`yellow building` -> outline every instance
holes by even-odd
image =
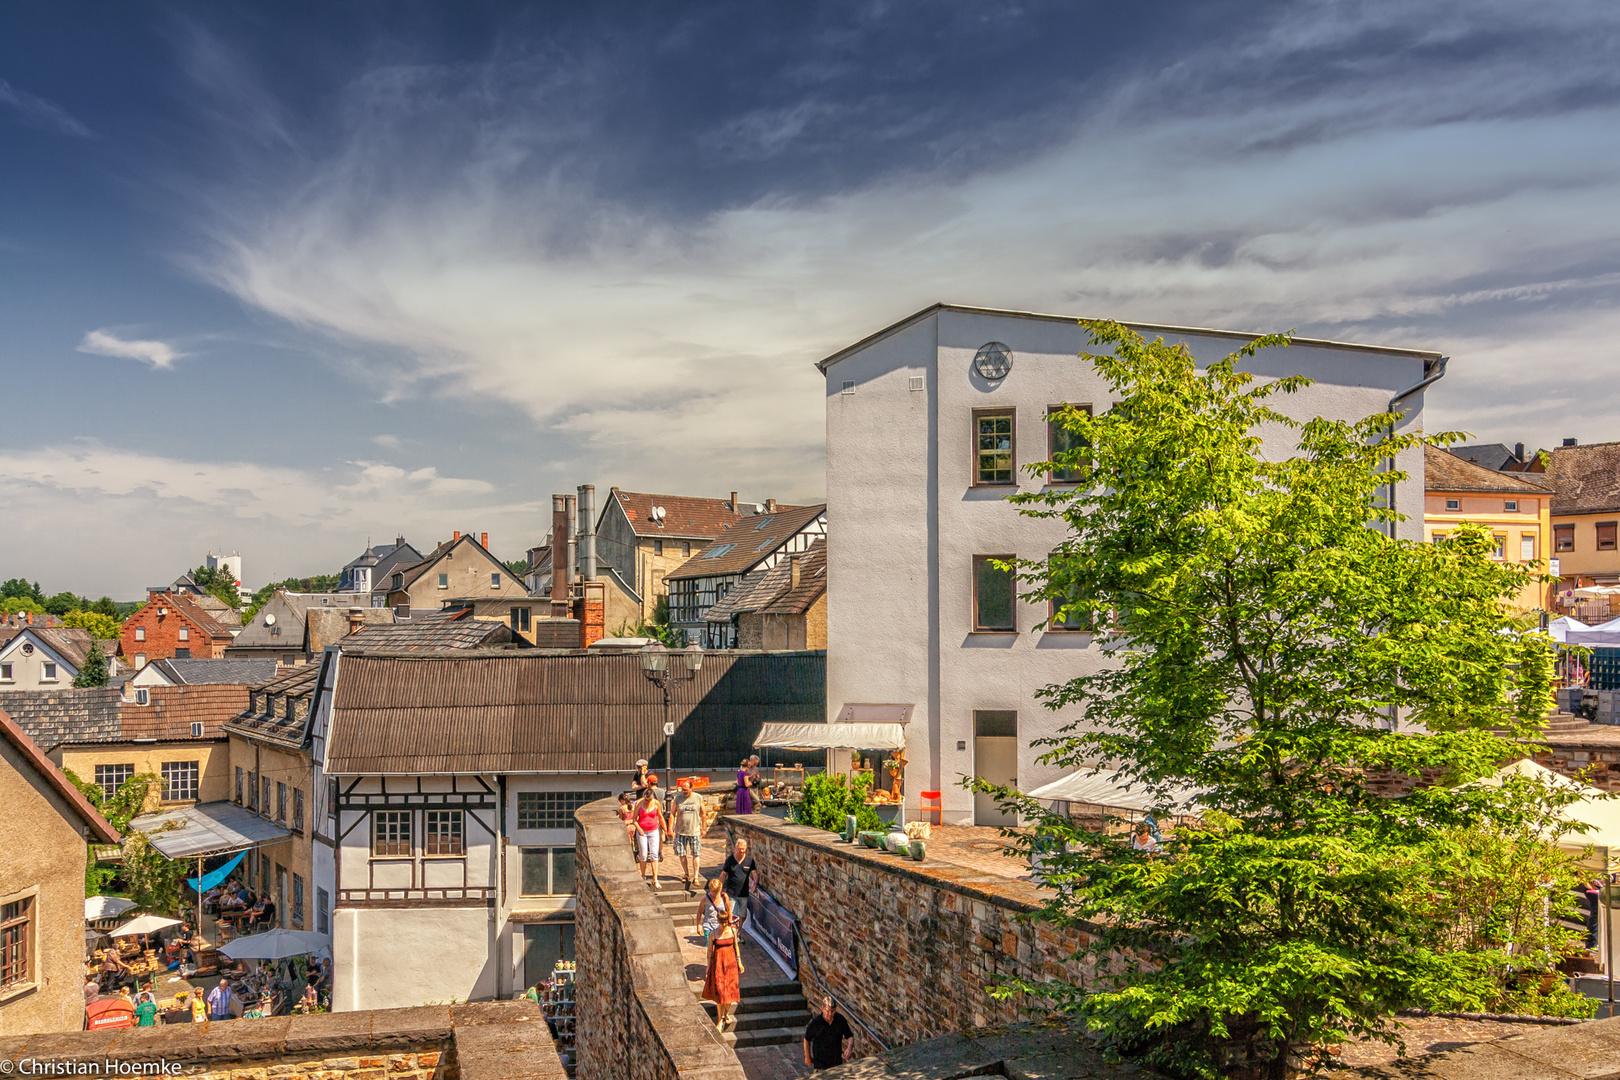
[[[1496,541],[1495,556],[1507,562],[1533,564],[1538,570],[1546,563],[1552,534],[1552,491],[1521,477],[1526,474],[1508,474],[1485,468],[1439,448],[1425,448],[1425,538],[1431,542],[1443,537],[1464,522],[1489,528]],[[1516,600],[1517,606],[1528,611],[1549,606],[1551,586],[1539,581],[1527,585]]]
[[[1620,584],[1620,442],[1580,445],[1566,439],[1566,444],[1547,453],[1550,459],[1545,482],[1553,490],[1552,521],[1552,555],[1559,563],[1559,592],[1568,599],[1572,590],[1583,586]],[[1611,607],[1601,603],[1592,610],[1579,613],[1590,618],[1604,618]]]

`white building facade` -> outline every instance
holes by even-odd
[[[843,522],[841,538],[828,554],[828,718],[850,703],[905,703],[917,706],[908,727],[907,813],[917,813],[923,790],[940,791],[946,823],[1004,824],[992,801],[960,787],[963,776],[979,775],[1029,791],[1066,771],[1036,762],[1043,749],[1030,745],[1076,719],[1076,709],[1053,711],[1035,696],[1039,689],[1099,670],[1105,661],[1095,634],[1040,625],[1050,617],[1046,606],[1013,599],[1009,616],[986,626],[975,596],[976,575],[987,557],[1042,558],[1064,540],[1063,522],[1026,517],[1005,500],[1014,491],[1041,491],[1049,482],[1024,470],[1026,464],[1050,459],[1048,412],[1063,404],[1104,412],[1111,404],[1103,378],[1077,355],[1091,346],[1077,319],[937,304],[820,362],[826,380],[827,514]],[[1353,420],[1384,411],[1403,392],[1401,432],[1421,429],[1423,396],[1411,389],[1444,371],[1439,353],[1298,339],[1289,348],[1264,350],[1244,366],[1265,378],[1304,374],[1314,385],[1272,403],[1287,416]],[[1184,343],[1201,362],[1217,361],[1251,340],[1254,335],[1135,324],[1143,336]],[[1420,449],[1402,454],[1396,464],[1409,474],[1396,491],[1396,509],[1411,516],[1398,527],[1400,537],[1422,539],[1423,461]],[[980,436],[1003,457],[980,461]],[[974,364],[984,348],[990,362]]]

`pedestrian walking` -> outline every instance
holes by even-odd
[[[637,848],[637,857],[643,879],[647,882],[650,870],[652,888],[662,889],[658,874],[662,839],[669,831],[668,819],[653,793],[655,789],[648,786],[636,803],[633,812],[633,824]]]
[[[749,910],[748,898],[756,882],[757,877],[755,860],[750,853],[747,839],[739,837],[735,842],[732,853],[728,855],[722,867],[721,876],[724,882],[724,890],[731,900],[738,913],[739,924],[747,918]]]
[[[232,993],[228,983],[222,976],[213,990],[208,993],[206,999],[210,1019],[219,1020],[229,1019],[232,1000]]]
[[[694,918],[694,927],[704,934],[706,945],[711,941],[716,931],[723,925],[731,924],[735,917],[735,908],[730,898],[724,892],[722,878],[718,876],[708,880],[705,889],[705,895]]]
[[[202,988],[197,986],[192,992],[189,1007],[193,1023],[202,1023],[208,1019],[208,1008]]]
[[[740,997],[740,976],[744,969],[740,953],[740,942],[734,919],[722,923],[709,939],[707,950],[708,960],[702,998],[715,1003],[717,1012],[716,1030],[722,1032],[730,1025],[735,1026],[735,1009]]]
[[[812,1019],[807,1027],[803,1041],[806,1065],[815,1070],[831,1069],[843,1064],[853,1048],[853,1032],[845,1018],[837,1011],[832,996],[825,996],[821,1009]]]
[[[751,814],[754,808],[752,781],[749,774],[749,762],[746,757],[740,764],[736,776],[735,811],[739,814]]]
[[[675,801],[672,818],[674,851],[681,860],[684,890],[689,894],[693,892],[698,874],[703,826],[703,798],[693,790],[690,779],[682,779],[679,784],[679,794]]]
[[[1151,828],[1145,821],[1137,824],[1132,840],[1132,846],[1133,850],[1149,854],[1159,853],[1159,845],[1152,835]]]

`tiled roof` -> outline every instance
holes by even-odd
[[[191,595],[187,597],[190,602],[205,611],[221,625],[229,628],[242,626],[240,614],[223,601],[212,595],[207,593],[200,595]]]
[[[117,741],[121,738],[120,691],[114,688],[95,688],[40,691],[0,691],[0,706],[32,741],[49,752],[64,742],[96,742]]]
[[[1440,448],[1425,446],[1425,491],[1439,493],[1490,493],[1536,495],[1549,495],[1548,489],[1521,478],[1522,474],[1502,473],[1467,460]]]
[[[164,600],[175,607],[190,620],[205,634],[214,640],[232,641],[231,630],[215,619],[205,610],[197,605],[191,596],[183,593],[169,593]]]
[[[297,666],[290,671],[249,688],[249,702],[242,712],[224,725],[226,731],[264,738],[294,746],[302,745],[306,739],[310,700],[317,685],[320,668],[319,663]]]
[[[350,607],[370,607],[370,594],[353,592],[327,593],[297,593],[278,589],[236,637],[232,646],[233,650],[256,649],[295,652],[304,648],[308,610],[326,607],[345,611]],[[266,616],[274,616],[281,627],[282,633],[274,636],[265,621]]]
[[[1502,471],[1505,465],[1518,463],[1512,450],[1504,444],[1495,443],[1449,447],[1447,452],[1490,470]]]
[[[56,627],[34,627],[32,632],[76,671],[83,666],[92,638],[88,630],[80,628]]]
[[[424,619],[386,625],[369,626],[342,639],[340,644],[345,654],[369,650],[402,651],[421,651],[476,648],[511,643],[524,647],[528,642],[514,637],[507,623],[469,618],[450,618],[430,616]]]
[[[68,779],[61,769],[52,763],[40,748],[6,712],[0,709],[0,738],[12,746],[73,811],[90,832],[92,838],[110,844],[120,843],[120,836],[92,804]]]
[[[1620,442],[1596,444],[1556,447],[1550,451],[1551,461],[1546,474],[1546,484],[1555,491],[1551,513],[1558,515],[1605,512],[1620,509]]]
[[[175,683],[181,685],[231,684],[250,685],[274,677],[278,662],[272,658],[254,658],[246,659],[164,658],[152,661],[152,665],[160,670]]]
[[[703,614],[706,622],[727,622],[735,615],[750,612],[790,615],[805,613],[826,590],[826,541],[819,540],[799,556],[800,582],[796,589],[792,587],[792,573],[793,555],[782,559],[769,569],[755,571],[747,575],[738,587]]]
[[[327,747],[331,774],[413,775],[553,771],[629,771],[638,758],[654,758],[663,745],[663,696],[642,674],[636,654],[531,651],[527,652],[345,657],[339,669]],[[675,695],[670,716],[677,726],[673,756],[688,769],[731,767],[749,750],[763,722],[821,722],[825,717],[825,652],[708,653],[696,678]]]
[[[789,539],[825,513],[825,505],[798,507],[741,519],[665,578],[671,580],[745,573],[766,559]]]
[[[223,738],[223,724],[239,715],[248,704],[248,687],[244,685],[204,685],[200,686],[159,686],[148,688],[149,704],[143,706],[131,701],[121,702],[121,740],[144,738],[164,740],[188,740],[193,738],[191,724],[203,723],[202,739]]]
[[[697,539],[714,539],[742,516],[728,500],[622,491],[614,487],[609,496],[618,503],[637,536],[668,536]],[[662,506],[666,512],[661,526],[650,517],[653,506]]]

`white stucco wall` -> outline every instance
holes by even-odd
[[[846,703],[910,702],[918,707],[908,731],[907,805],[916,808],[921,789],[943,790],[947,821],[972,821],[973,797],[956,784],[974,771],[974,710],[1016,709],[1019,723],[1019,786],[1026,790],[1057,778],[1061,770],[1037,764],[1030,742],[1073,720],[1072,711],[1055,713],[1036,700],[1035,690],[1097,669],[1104,660],[1091,635],[1036,632],[1045,608],[1019,602],[1017,634],[972,634],[972,556],[980,553],[1039,558],[1062,541],[1063,524],[1024,517],[1005,502],[1008,488],[974,488],[971,483],[973,409],[1016,407],[1016,465],[1046,459],[1045,411],[1055,403],[1091,404],[1100,413],[1111,404],[1101,376],[1076,356],[1086,345],[1085,333],[1075,322],[943,309],[840,360],[827,370],[827,468],[829,516],[839,536],[829,549],[828,710],[832,716]],[[1415,356],[1305,345],[1263,352],[1246,366],[1260,376],[1308,375],[1316,385],[1275,402],[1289,416],[1354,419],[1383,410],[1392,394],[1421,380],[1423,361]],[[1413,475],[1398,492],[1397,506],[1416,517],[1401,526],[1400,535],[1421,539],[1422,458],[1412,451],[1398,463]],[[992,340],[1011,346],[1014,364],[1007,378],[991,383],[971,372],[977,348]],[[1220,359],[1243,343],[1231,336],[1179,335],[1202,362]],[[1421,426],[1422,395],[1409,401],[1405,429]],[[1018,488],[1035,491],[1039,481],[1020,470]],[[924,378],[924,390],[909,389],[915,375]]]
[[[334,1011],[348,1011],[491,999],[496,994],[496,968],[492,922],[487,908],[444,908],[346,909],[337,913],[334,930]]]

